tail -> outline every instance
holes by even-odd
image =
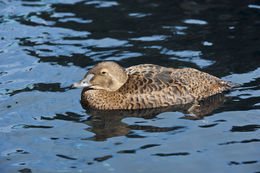
[[[222,82],[224,85],[224,87],[225,85],[227,90],[239,87],[242,85],[235,83],[234,83],[227,81],[222,81]]]
[[[236,88],[241,86],[241,84],[234,83],[230,82],[228,82],[228,86],[231,88]]]

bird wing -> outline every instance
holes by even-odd
[[[145,95],[149,98],[146,99],[151,99],[160,100],[157,102],[163,102],[171,104],[184,104],[193,101],[194,97],[189,93],[186,87],[178,78],[174,78],[175,69],[171,68],[168,68],[156,65],[148,64],[143,64],[141,65],[133,66],[126,69],[126,71],[129,77],[128,91],[129,90],[131,94],[141,95]]]

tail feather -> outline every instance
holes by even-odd
[[[239,87],[242,86],[240,84],[229,82],[231,81],[223,81],[222,83],[225,85],[227,90]]]
[[[234,83],[230,82],[228,82],[228,86],[231,88],[236,88],[241,86],[241,84]]]

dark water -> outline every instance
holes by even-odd
[[[161,1],[149,0],[113,1],[94,0],[90,1],[76,0],[29,0],[25,1],[5,0],[0,2],[0,172],[20,172],[24,173],[55,172],[127,173],[188,172],[222,172],[251,173],[260,171],[260,7],[260,1],[223,1],[200,0],[192,1],[165,0]],[[241,84],[239,88],[227,94],[204,102],[197,116],[190,116],[183,109],[171,108],[160,110],[153,110],[120,112],[84,111],[79,102],[81,90],[71,90],[67,87],[80,79],[89,68],[102,60],[113,60],[125,67],[143,63],[151,63],[171,67],[193,67],[233,82]]]

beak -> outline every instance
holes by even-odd
[[[71,85],[72,90],[73,89],[76,88],[81,88],[88,87],[91,85],[87,84],[89,85],[84,84],[84,86],[82,81],[78,81],[80,82],[77,82]]]
[[[78,82],[75,83],[71,85],[71,88],[80,88],[91,87],[92,85],[91,86],[90,81],[94,76],[94,74],[88,74],[87,76]]]

